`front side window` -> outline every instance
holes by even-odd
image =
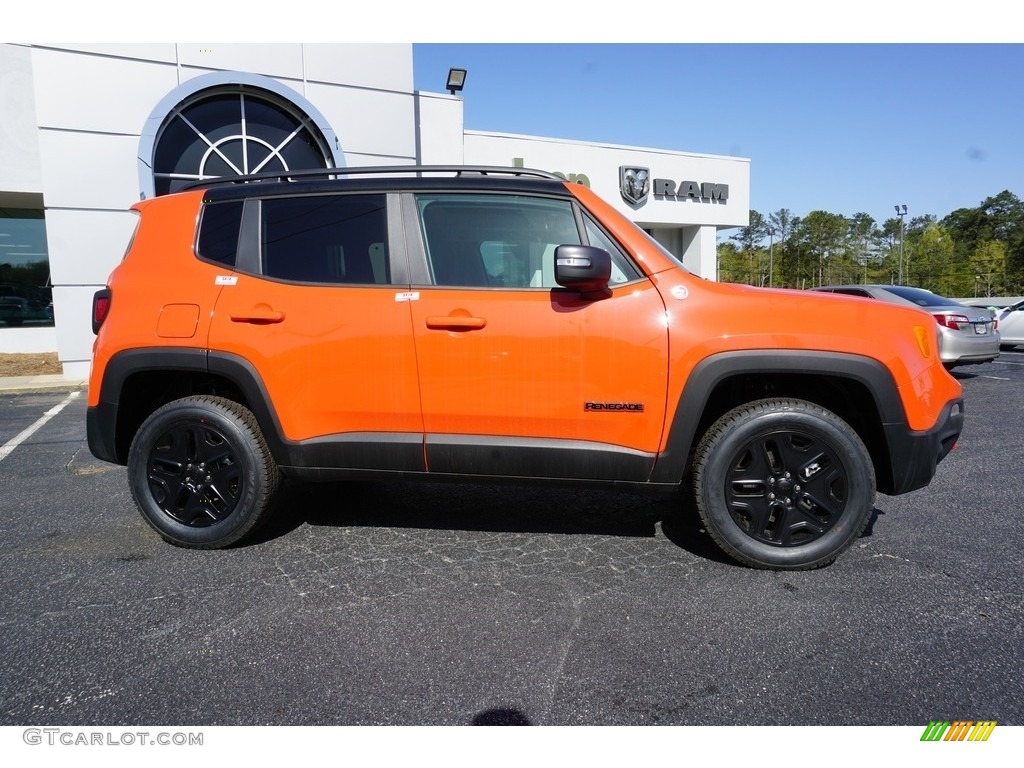
[[[54,326],[54,320],[45,224],[42,210],[0,208],[0,327],[27,327]]]
[[[430,195],[417,195],[418,210],[433,281],[436,285],[483,288],[555,289],[554,255],[556,246],[566,244],[591,244],[610,251],[613,261],[612,284],[625,282],[639,276],[635,268],[616,245],[595,226],[589,223],[581,233],[570,201],[514,195]]]
[[[309,283],[379,285],[390,284],[387,245],[386,201],[384,195],[318,195],[301,197],[265,199],[261,203],[261,233],[262,273],[269,277],[283,280]]]

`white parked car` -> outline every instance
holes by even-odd
[[[1020,301],[1004,308],[998,308],[993,310],[998,323],[998,330],[1000,334],[1000,344],[1002,349],[1008,349],[1020,345],[1024,345],[1024,301]]]

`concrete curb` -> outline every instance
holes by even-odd
[[[55,390],[64,391],[83,390],[87,388],[87,379],[69,378],[59,374],[44,375],[13,377],[0,377],[0,393],[12,393]]]

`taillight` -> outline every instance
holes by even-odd
[[[952,315],[936,314],[932,316],[935,318],[939,325],[955,330],[960,330],[960,324],[969,324],[969,320],[967,316],[961,315]]]
[[[94,334],[98,334],[98,331],[108,315],[111,303],[111,292],[109,288],[105,288],[95,292],[92,305],[92,330]]]

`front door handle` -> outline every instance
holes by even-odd
[[[485,318],[466,316],[428,316],[425,321],[427,328],[433,329],[460,330],[458,331],[483,329],[487,322]]]

